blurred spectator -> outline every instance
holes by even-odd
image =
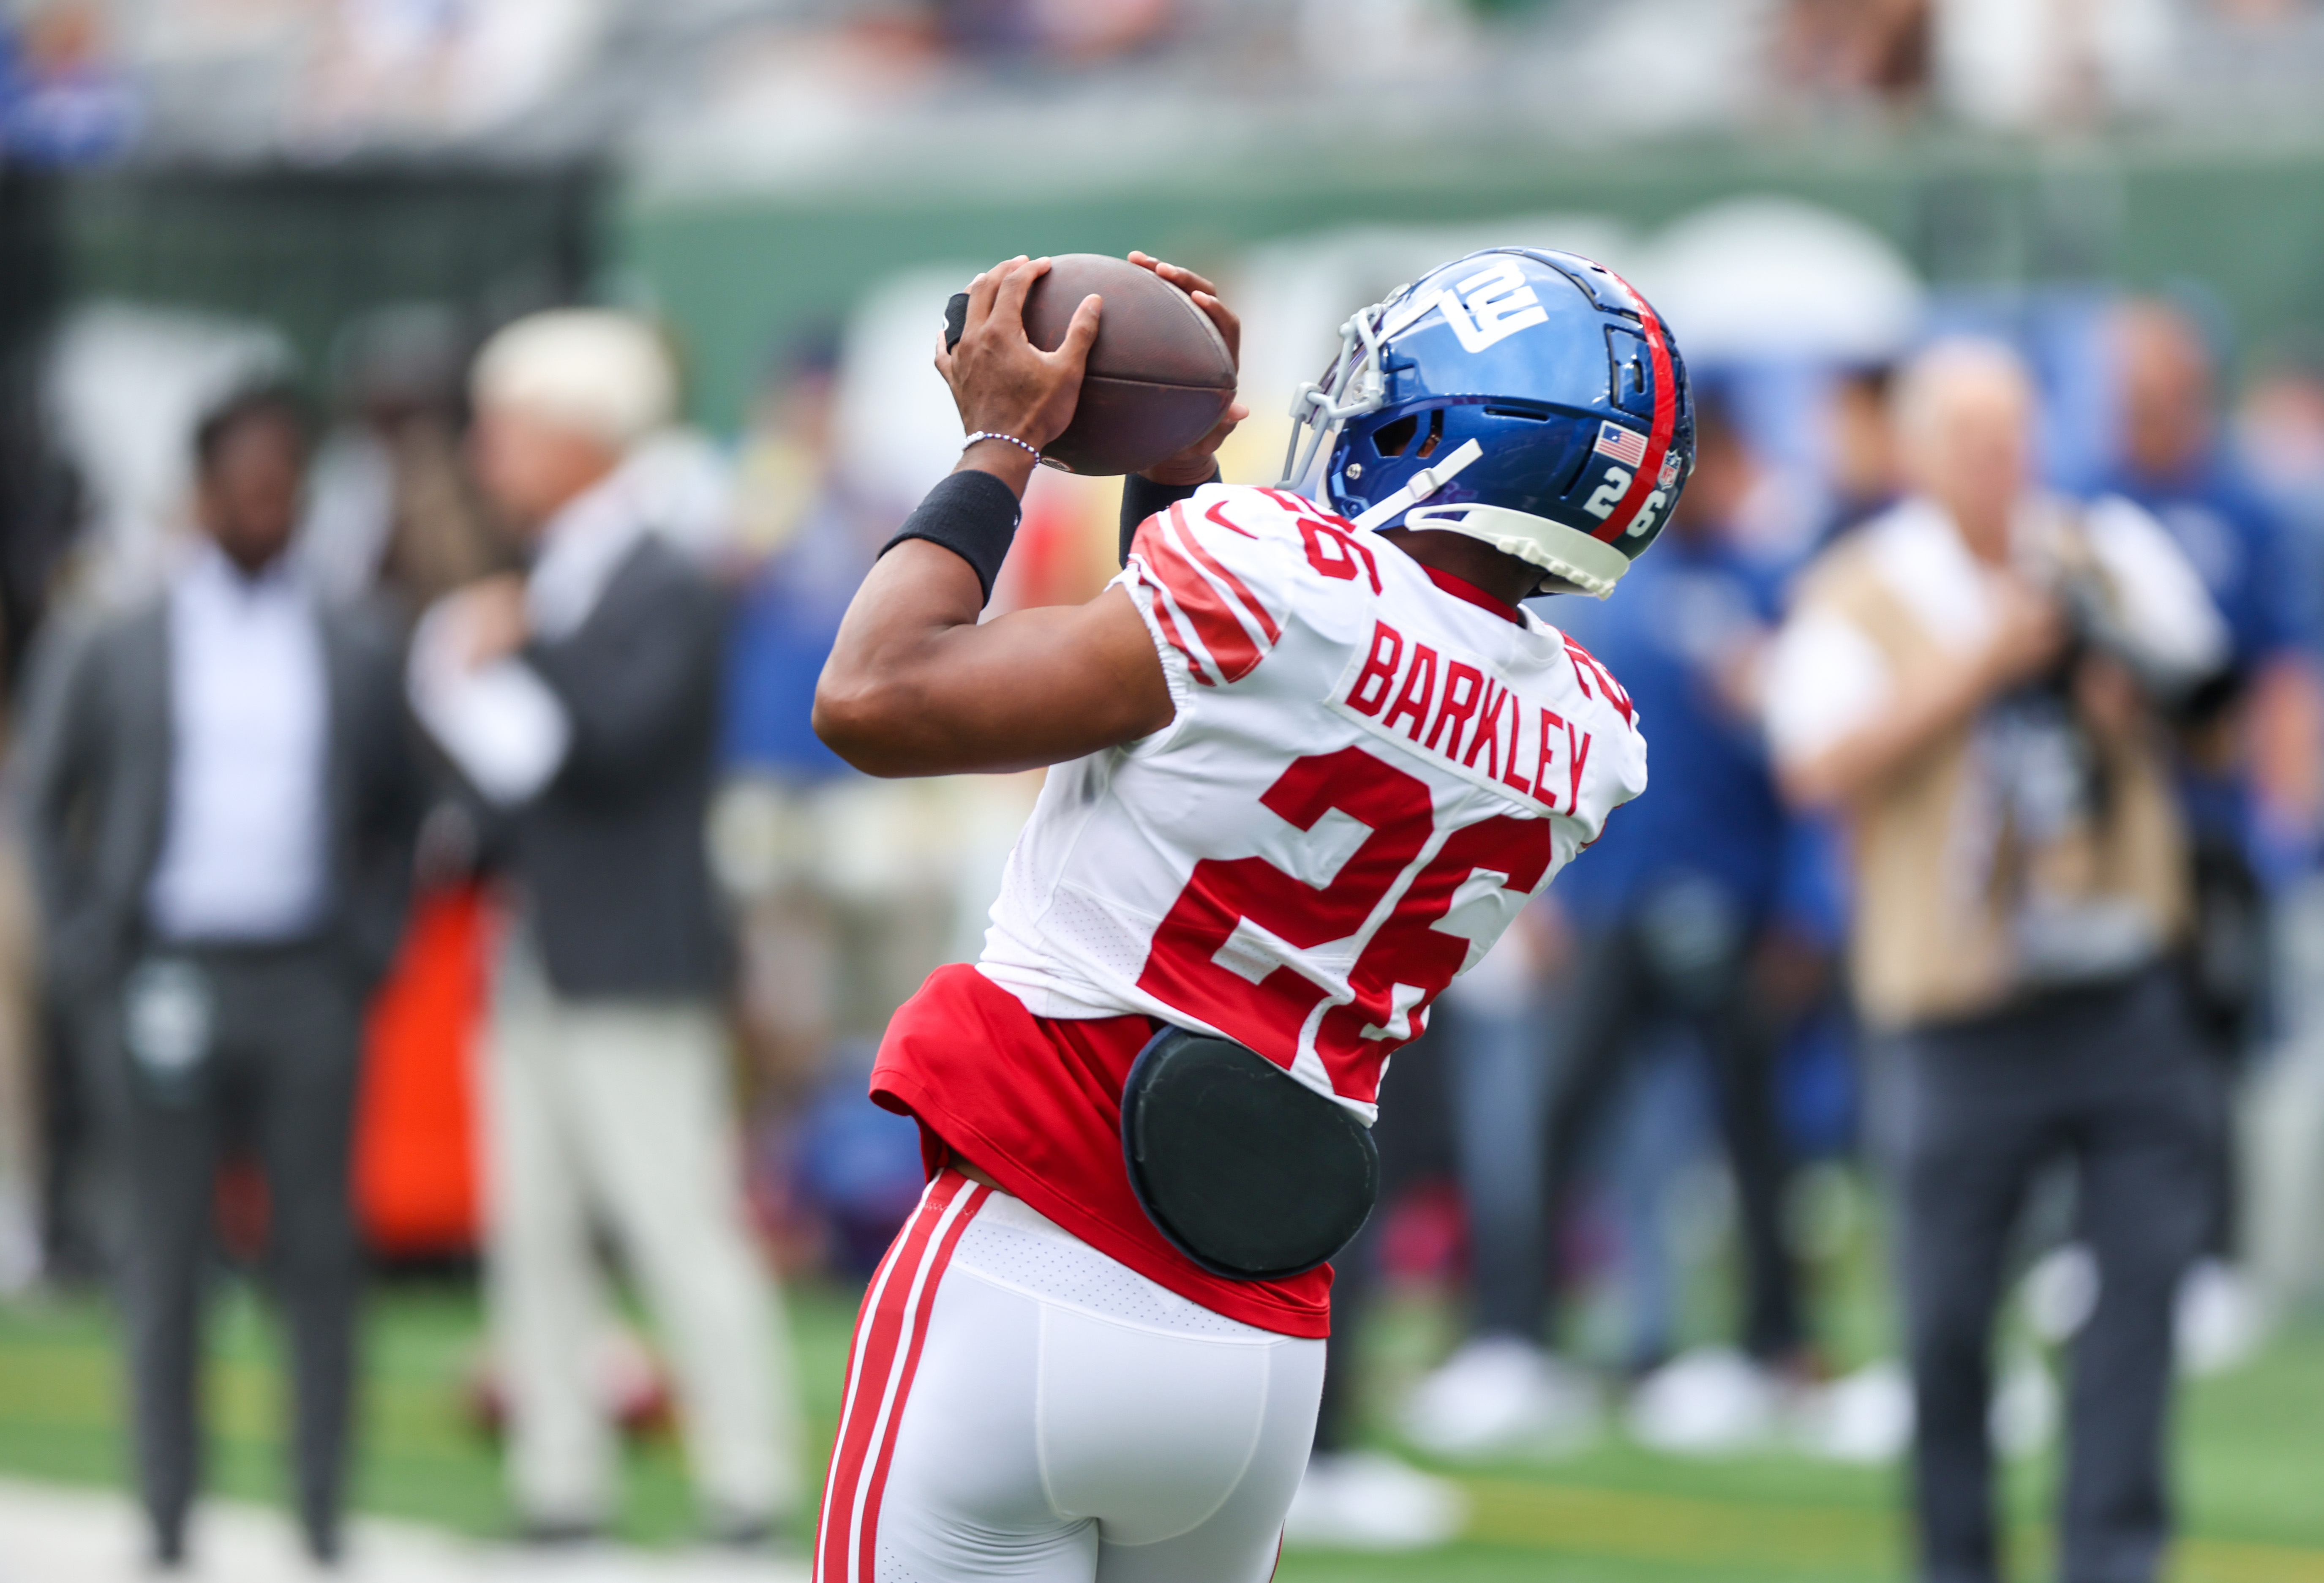
[[[2237,457],[2260,487],[2294,517],[2311,542],[2324,536],[2324,348],[2313,331],[2287,334],[2289,355],[2280,355],[2249,382],[2236,405],[2235,447]]]
[[[1891,372],[1884,364],[1844,370],[1833,380],[1828,408],[1828,468],[1832,498],[1827,537],[1843,532],[1887,510],[1895,503],[1903,487],[1889,418]]]
[[[291,1332],[296,1499],[309,1553],[323,1562],[337,1556],[347,1444],[359,1258],[349,1201],[349,1153],[364,1006],[397,946],[415,804],[392,639],[360,610],[326,609],[287,563],[307,444],[301,410],[278,391],[234,397],[204,419],[196,439],[202,545],[175,570],[163,595],[51,644],[34,677],[21,768],[51,980],[100,1106],[128,1202],[118,1271],[131,1363],[137,1461],[159,1564],[182,1560],[188,1505],[198,1481],[197,1373],[215,1176],[228,1156],[254,1150],[267,1182],[267,1272]]]
[[[2264,1310],[2311,1293],[2324,1273],[2324,1236],[2315,1208],[2324,1202],[2324,873],[2312,868],[2275,902],[2273,1001],[2281,1023],[2269,1062],[2256,1073],[2243,1115],[2251,1136],[2247,1225],[2239,1229],[2246,1264],[2257,1283]],[[2295,332],[2273,349],[2275,364],[2253,380],[2238,405],[2236,449],[2245,465],[2300,536],[2301,577],[2314,588],[2324,573],[2324,376],[2314,338]]]
[[[384,582],[415,613],[452,588],[496,569],[505,558],[467,479],[459,454],[463,375],[470,344],[456,313],[437,303],[406,303],[372,310],[343,328],[334,344],[330,367],[339,418],[317,456],[314,489],[297,549],[301,561],[322,587],[351,593]]]
[[[760,396],[740,455],[736,514],[741,548],[761,562],[742,596],[727,675],[726,750],[729,757],[802,785],[853,773],[813,733],[809,720],[815,686],[850,600],[900,517],[884,503],[864,499],[836,464],[834,428],[839,348],[834,338],[818,333],[788,350]]]
[[[614,1447],[590,1389],[589,1356],[605,1310],[589,1241],[593,1212],[604,1217],[672,1348],[705,1532],[725,1543],[761,1543],[798,1496],[789,1388],[769,1365],[777,1318],[744,1222],[721,1001],[726,954],[704,852],[724,625],[718,593],[641,511],[631,467],[674,407],[675,372],[651,329],[614,312],[564,310],[520,319],[486,343],[473,371],[477,473],[493,505],[536,551],[528,575],[481,581],[437,603],[416,633],[409,683],[419,717],[476,790],[510,817],[512,923],[496,977],[487,1063],[488,1300],[512,1413],[509,1477],[525,1532],[547,1543],[589,1536],[609,1520]]]
[[[66,165],[94,162],[121,153],[135,136],[142,117],[138,97],[107,48],[104,7],[96,0],[36,0],[20,10],[21,22],[0,14],[0,152],[40,164]]]
[[[2125,306],[2113,327],[2121,399],[2121,457],[2112,487],[2155,514],[2199,574],[2230,627],[2242,740],[2223,744],[2228,779],[2242,781],[2250,806],[2218,810],[2229,822],[2224,833],[2251,846],[2255,857],[2266,866],[2305,866],[2324,819],[2324,694],[2316,670],[2317,594],[2286,526],[2218,440],[2213,364],[2200,331],[2182,311],[2165,302],[2147,300]]]
[[[784,350],[758,395],[739,457],[735,516],[741,550],[759,562],[742,591],[726,664],[723,755],[734,780],[722,793],[718,827],[730,837],[749,829],[756,862],[723,861],[722,872],[744,902],[742,1006],[759,1071],[784,1098],[795,1098],[822,1078],[828,1044],[842,1025],[873,1033],[917,979],[898,979],[894,994],[852,992],[847,967],[881,960],[880,935],[897,939],[881,908],[862,916],[819,878],[816,830],[827,801],[816,792],[859,778],[812,733],[810,719],[815,686],[849,602],[901,514],[864,496],[838,465],[835,432],[839,346],[834,334],[816,330]]]
[[[1151,45],[1167,33],[1184,8],[1180,0],[936,0],[933,9],[947,39],[964,52],[1034,58],[1064,66],[1088,66]]]
[[[2324,804],[2324,695],[2317,672],[2317,595],[2307,558],[2281,514],[2248,479],[2218,434],[2212,360],[2197,324],[2165,301],[2126,303],[2111,326],[2121,404],[2120,457],[2113,487],[2150,510],[2172,535],[2227,619],[2233,644],[2232,685],[2199,722],[2181,773],[2196,870],[2194,949],[2190,955],[2197,1021],[2227,1097],[2266,1024],[2271,900],[2312,866]],[[2222,1128],[2215,1221],[2179,1344],[2189,1360],[2223,1365],[2247,1351],[2258,1334],[2254,1296],[2240,1272],[2236,1129]]]
[[[2181,42],[2181,7],[2149,0],[1932,0],[1933,77],[1947,108],[1965,121],[1985,126],[2055,131],[2090,126],[2166,101],[2180,86],[2174,69]]]
[[[1789,0],[1776,34],[1776,62],[1780,75],[1792,86],[1827,102],[1873,99],[1896,108],[1912,108],[1927,92],[1930,67],[1930,0]]]
[[[337,0],[319,8],[330,27],[304,87],[302,143],[327,150],[371,138],[460,137],[499,131],[573,93],[600,53],[605,35],[622,7],[607,0],[467,0],[456,5],[393,0]]]
[[[2032,490],[2033,388],[2015,354],[1994,343],[1952,340],[1926,350],[1899,377],[1897,434],[1914,494],[1816,562],[1771,659],[1766,693],[1769,736],[1785,789],[1804,805],[1839,810],[1849,826],[1854,873],[1853,971],[1862,1017],[1883,1041],[1880,1131],[1900,1199],[1900,1268],[1915,1400],[1915,1495],[1923,1577],[1967,1582],[1997,1576],[1989,1420],[1991,1335],[2010,1235],[2037,1172],[2062,1156],[2078,1169],[2080,1234],[2095,1252],[2099,1295],[2076,1341],[2061,1531],[2063,1576],[2135,1582],[2158,1575],[2167,1532],[2163,1457],[2175,1291],[2206,1230],[2218,1097],[2193,1042],[2180,983],[2166,964],[2190,914],[2186,843],[2157,714],[2225,662],[2227,634],[2192,569],[2150,516],[2116,499],[2078,512]]]
[[[1624,1074],[1656,1025],[1674,1019],[1695,1032],[1710,1060],[1727,1155],[1738,1190],[1747,1282],[1742,1347],[1756,1368],[1684,1369],[1660,1390],[1716,1398],[1683,1403],[1711,1440],[1747,1439],[1769,1430],[1782,1375],[1803,1346],[1796,1280],[1780,1226],[1785,1168],[1770,1088],[1784,1019],[1764,971],[1788,826],[1761,750],[1752,699],[1758,657],[1776,610],[1774,580],[1737,551],[1730,539],[1758,471],[1716,399],[1698,400],[1696,465],[1663,549],[1640,561],[1617,600],[1569,614],[1654,725],[1655,794],[1623,810],[1590,856],[1562,877],[1554,894],[1576,927],[1571,996],[1547,1022],[1557,1030],[1540,1175],[1545,1204],[1521,1238],[1477,1240],[1475,1336],[1415,1397],[1408,1428],[1417,1442],[1443,1453],[1473,1453],[1528,1438],[1579,1412],[1585,1398],[1569,1372],[1540,1349],[1556,1297],[1549,1247],[1590,1139],[1602,1129]],[[1481,1161],[1466,1171],[1531,1172],[1530,1162]]]

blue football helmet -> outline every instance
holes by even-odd
[[[1351,318],[1342,329],[1342,349],[1324,378],[1299,388],[1284,487],[1305,485],[1327,436],[1338,430],[1320,487],[1338,512],[1368,529],[1398,525],[1462,532],[1544,569],[1543,590],[1607,596],[1632,561],[1661,532],[1693,462],[1694,421],[1684,366],[1660,318],[1642,296],[1604,267],[1572,254],[1512,247],[1480,251],[1444,265]]]

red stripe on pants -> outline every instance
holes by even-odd
[[[816,1545],[815,1583],[870,1583],[879,1496],[893,1451],[894,1436],[926,1336],[927,1319],[942,1273],[961,1236],[991,1190],[947,1170],[932,1181],[873,1278],[859,1314],[840,1423],[823,1501]],[[851,1542],[860,1510],[862,1522],[860,1546]]]

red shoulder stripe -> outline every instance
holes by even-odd
[[[1174,611],[1174,604],[1167,589],[1157,591],[1154,607],[1160,619],[1166,639],[1186,659],[1191,677],[1199,686],[1215,686],[1207,658],[1186,635],[1183,625]]]
[[[1141,529],[1133,548],[1145,548],[1147,562],[1214,662],[1221,679],[1230,684],[1250,673],[1265,655],[1231,603],[1204,574],[1186,550],[1194,536],[1183,526],[1183,505],[1173,505],[1167,516],[1152,519]]]
[[[1187,529],[1182,519],[1178,524],[1189,551],[1219,579],[1224,582],[1249,616],[1254,616],[1268,649],[1281,637],[1280,627],[1262,602],[1203,544],[1198,534]],[[1206,514],[1206,518],[1255,541],[1257,536],[1225,521],[1215,505]]]
[[[1198,629],[1191,617],[1180,608],[1176,588],[1188,581],[1205,588],[1199,577],[1185,567],[1169,538],[1163,516],[1157,513],[1141,523],[1132,542],[1132,554],[1147,568],[1153,589],[1154,606],[1165,639],[1185,658],[1192,679],[1200,686],[1215,686],[1220,669],[1197,635]]]

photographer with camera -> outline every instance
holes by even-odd
[[[2099,1269],[2098,1305],[2076,1340],[2061,1528],[2064,1577],[2137,1582],[2158,1574],[2167,1533],[2162,1440],[2172,1366],[2172,1298],[2209,1221],[2218,1088],[2207,1078],[2170,959],[2188,927],[2190,900],[2185,833],[2171,781],[2170,717],[2227,662],[2227,633],[2202,583],[2158,523],[2120,499],[2079,507],[2039,493],[2030,468],[2036,401],[2024,365],[2001,344],[1956,339],[1924,350],[1898,382],[1895,412],[1912,493],[1812,566],[1769,668],[1766,721],[1780,782],[1795,803],[1836,810],[1849,827],[1856,896],[1850,954],[1859,1009],[1876,1046],[1874,1129],[1899,1198],[1903,1296],[1915,1398],[1915,1496],[1923,1578],[1972,1583],[1997,1576],[1988,1404],[1991,1336],[2011,1231],[2038,1172],[2061,1158],[2076,1168],[2080,1227]]]

